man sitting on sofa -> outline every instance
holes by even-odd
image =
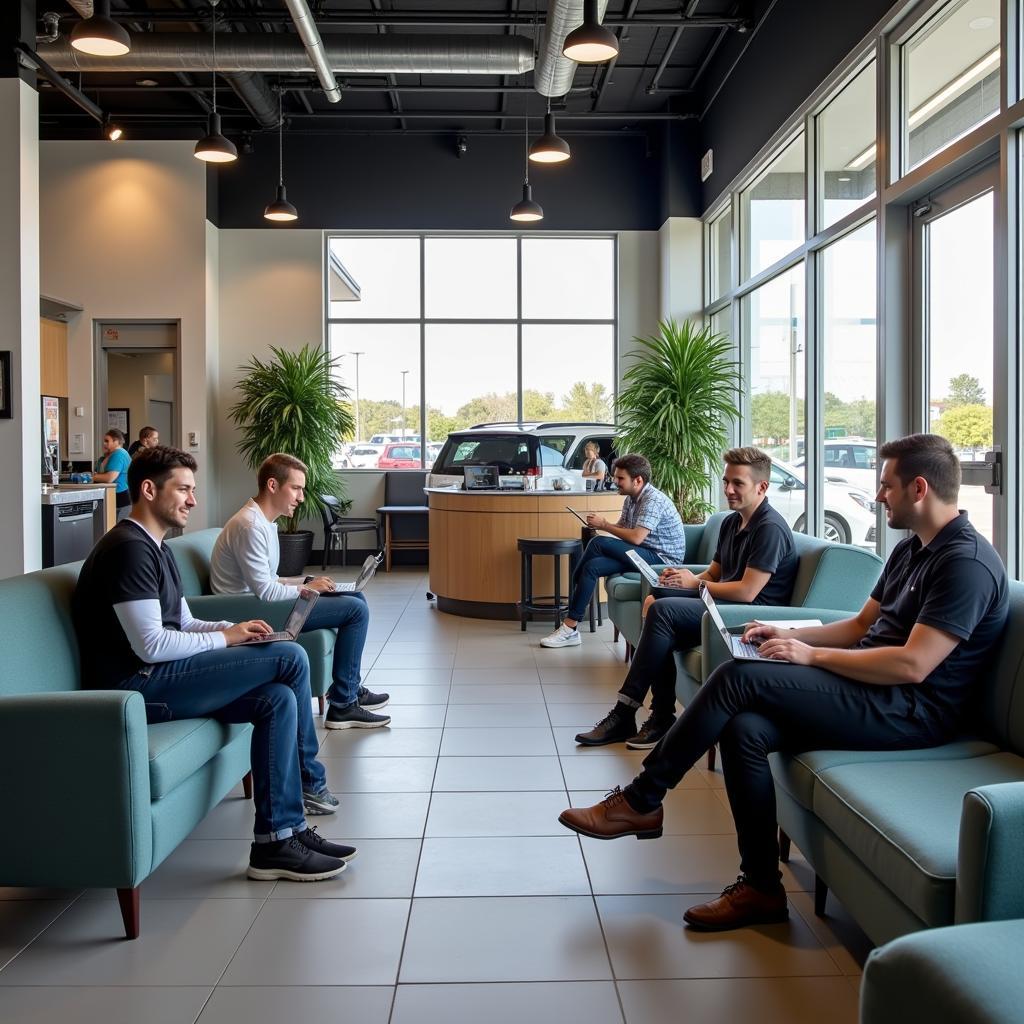
[[[766,660],[728,662],[715,670],[657,747],[645,759],[642,772],[623,790],[617,788],[597,806],[565,810],[559,820],[575,832],[605,840],[630,835],[651,839],[662,835],[663,799],[714,742],[720,744],[727,791],[737,831],[742,875],[714,901],[688,909],[683,919],[696,929],[719,930],[786,919],[789,910],[779,870],[775,794],[767,755],[774,750],[855,749],[915,749],[947,743],[963,728],[977,680],[987,670],[1008,618],[1008,589],[1005,571],[996,552],[957,509],[961,466],[948,440],[921,433],[883,444],[878,452],[883,461],[877,498],[886,508],[888,526],[914,534],[896,545],[869,599],[856,617],[801,631],[797,640],[790,631],[767,625],[747,627],[745,639],[761,642],[760,653]]]
[[[304,499],[307,465],[291,455],[276,453],[264,460],[257,473],[258,493],[229,520],[217,538],[211,558],[211,586],[214,593],[233,594],[254,593],[261,601],[296,600],[300,586],[277,578],[280,550],[276,519],[291,516]],[[373,728],[389,726],[390,716],[373,713],[388,704],[389,694],[375,694],[360,684],[361,661],[369,623],[369,610],[362,593],[347,593],[316,601],[303,627],[303,631],[328,628],[337,630],[325,725],[328,729]],[[322,575],[305,585],[321,594],[335,591],[334,581]]]
[[[331,814],[339,802],[327,789],[325,768],[317,759],[318,740],[313,723],[307,655],[299,645],[289,642],[257,643],[271,628],[260,619],[237,623],[194,620],[183,596],[176,560],[162,541],[168,529],[185,527],[196,500],[193,456],[167,446],[141,450],[128,469],[131,513],[100,539],[83,565],[72,601],[72,614],[81,654],[83,680],[88,687],[140,691],[150,723],[207,716],[226,723],[253,723],[252,766],[255,800],[255,840],[250,850],[249,878],[316,881],[340,874],[356,849],[327,841],[307,826],[303,812],[304,800]]]
[[[625,741],[630,749],[650,749],[657,745],[675,721],[675,690],[676,668],[673,652],[699,646],[705,606],[696,589],[703,582],[717,602],[776,605],[789,601],[798,566],[791,530],[785,519],[767,500],[772,459],[758,448],[746,447],[725,451],[724,494],[732,514],[723,521],[715,555],[708,569],[697,576],[685,568],[664,570],[655,602],[650,607],[634,656],[615,706],[591,731],[575,736],[578,744],[593,746]],[[651,689],[651,714],[638,733],[635,716]],[[681,596],[664,596],[678,589]]]
[[[632,549],[649,563],[682,562],[685,554],[685,535],[679,513],[671,499],[651,484],[651,465],[645,457],[634,453],[617,458],[613,464],[613,476],[619,494],[625,496],[620,517],[615,525],[594,512],[586,517],[588,526],[612,535],[590,539],[573,577],[568,613],[559,628],[539,642],[542,647],[557,648],[581,645],[581,639],[577,625],[586,612],[599,579],[620,572],[634,571],[634,566],[624,553]]]

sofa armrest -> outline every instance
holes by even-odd
[[[143,696],[135,691],[95,690],[0,696],[0,778],[6,779],[0,805],[10,828],[23,828],[37,820],[50,801],[59,801],[59,812],[45,817],[45,840],[10,841],[0,845],[0,885],[71,887],[133,887],[148,875],[152,862],[152,829],[146,712]]]
[[[282,629],[289,612],[295,603],[291,600],[262,601],[253,594],[217,594],[211,595],[192,596],[187,598],[189,609],[195,618],[207,621],[224,621],[239,622],[257,618],[263,619],[276,629]]]
[[[1024,845],[1024,782],[1012,782],[979,787],[964,795],[959,838],[955,915],[956,924],[1024,917],[1024,861],[1020,858]]]

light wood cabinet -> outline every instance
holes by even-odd
[[[40,322],[40,395],[68,398],[68,360],[67,327],[65,323],[43,318]]]

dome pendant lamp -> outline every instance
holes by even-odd
[[[71,47],[83,53],[99,56],[122,56],[130,51],[130,36],[122,26],[114,22],[110,16],[110,0],[95,0],[92,16],[81,21],[74,27],[70,35]]]
[[[532,197],[532,191],[529,181],[529,154],[528,131],[528,113],[524,119],[524,140],[526,151],[525,170],[522,199],[513,206],[508,216],[511,220],[519,222],[533,222],[542,220],[544,216],[543,209]]]
[[[236,146],[221,133],[221,118],[217,111],[216,32],[216,6],[219,0],[210,0],[210,5],[213,11],[212,45],[213,49],[213,108],[209,118],[207,135],[196,144],[193,155],[204,162],[225,163],[236,161],[238,156]]]
[[[584,22],[566,36],[562,52],[564,56],[578,63],[600,63],[608,61],[618,56],[619,50],[618,40],[614,32],[599,23],[597,0],[584,0]]]
[[[287,200],[286,190],[283,181],[283,128],[282,95],[279,87],[278,91],[279,107],[279,179],[276,198],[265,208],[264,218],[271,221],[282,222],[296,221],[298,217],[297,209]]]
[[[544,123],[544,133],[529,149],[529,160],[538,163],[545,163],[549,164],[562,163],[569,160],[571,155],[570,148],[567,142],[557,134],[555,126],[555,115],[550,111],[550,97]]]

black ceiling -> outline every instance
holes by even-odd
[[[612,65],[577,66],[569,94],[552,101],[562,135],[639,131],[699,114],[721,84],[763,12],[773,5],[762,0],[698,0],[674,4],[656,0],[610,0],[604,21],[620,38],[620,57]],[[280,85],[287,131],[307,134],[422,133],[493,134],[517,129],[526,110],[538,119],[548,100],[533,89],[533,73],[517,75],[337,74],[344,98],[337,104],[328,103],[314,74],[262,73],[254,85],[268,97]],[[520,35],[535,40],[546,16],[547,4],[526,0],[312,0],[310,5],[324,40],[346,33]],[[120,120],[132,138],[198,138],[203,135],[212,87],[210,72],[67,72],[65,76],[108,114]],[[207,0],[112,0],[112,16],[134,33],[209,33],[211,9]],[[217,8],[218,33],[297,33],[283,0],[221,0]],[[46,138],[97,138],[98,124],[41,79],[41,137]],[[227,133],[244,143],[245,136],[271,130],[265,104],[262,123],[229,76],[218,77],[218,103]],[[64,0],[37,0],[41,31],[44,11],[60,13],[60,36],[66,36],[80,18]]]

